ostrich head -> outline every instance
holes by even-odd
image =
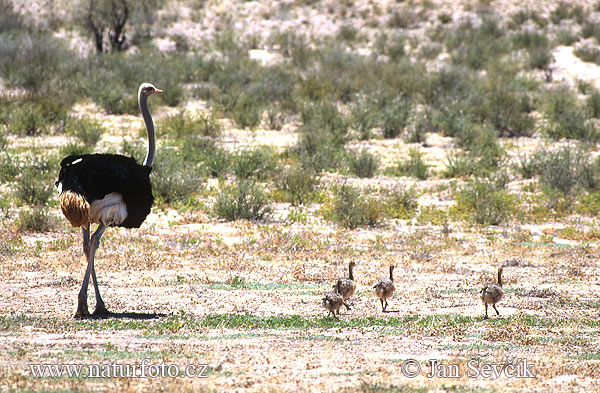
[[[139,95],[142,96],[147,97],[155,93],[161,93],[164,91],[156,88],[156,87],[149,83],[142,83],[139,88]]]

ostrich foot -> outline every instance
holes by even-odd
[[[80,299],[78,303],[78,307],[76,313],[74,317],[77,319],[81,319],[88,318],[90,315],[87,304],[87,299],[83,299],[83,300]]]

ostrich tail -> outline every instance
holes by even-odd
[[[80,194],[68,190],[61,193],[59,197],[60,205],[64,216],[65,216],[72,226],[77,227],[85,225],[89,222],[89,204],[84,197]]]

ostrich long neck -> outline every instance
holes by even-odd
[[[501,275],[502,271],[500,270],[498,270],[498,284],[501,288],[502,286],[502,279]]]
[[[390,279],[393,283],[393,270],[394,270],[393,266],[390,266],[389,272],[390,274]]]
[[[148,149],[146,157],[144,161],[143,165],[149,168],[152,168],[156,150],[155,141],[155,136],[154,125],[148,106],[148,97],[144,95],[140,91],[138,99],[139,107],[143,117],[147,132],[148,136]]]
[[[349,266],[349,279],[353,281],[354,280],[353,273],[353,266],[351,263]]]

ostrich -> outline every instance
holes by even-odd
[[[333,287],[338,294],[342,295],[344,302],[354,294],[356,289],[356,285],[354,281],[353,270],[355,264],[354,260],[349,263],[349,273],[348,278],[344,278],[338,279],[338,281]],[[350,310],[350,306],[348,304],[344,303],[347,310]],[[339,309],[338,312],[339,315]]]
[[[75,319],[89,317],[87,302],[87,292],[90,276],[92,277],[96,300],[94,315],[110,315],[100,295],[94,265],[94,257],[102,235],[108,226],[119,226],[127,228],[139,228],[149,213],[153,202],[153,198],[149,176],[151,171],[156,149],[154,126],[148,107],[148,97],[155,93],[163,92],[147,82],[139,86],[138,103],[146,126],[148,137],[148,150],[143,165],[139,165],[134,158],[115,154],[99,154],[71,155],[62,160],[58,179],[55,184],[58,188],[61,211],[73,227],[82,227],[83,239],[83,251],[87,260],[87,266],[81,289],[78,295],[78,304]],[[99,224],[96,232],[90,237],[90,223]]]
[[[345,302],[342,295],[340,293],[340,289],[341,281],[342,280],[338,279],[336,285],[334,285],[335,292],[327,292],[322,300],[322,306],[329,311],[328,315],[332,315],[335,319],[339,319],[336,315],[336,310],[339,316],[339,309],[342,305],[349,306]]]
[[[387,299],[391,297],[395,291],[395,287],[393,277],[393,273],[394,267],[392,264],[389,268],[389,278],[379,278],[377,283],[374,287],[376,294],[379,298],[382,306],[383,312],[385,312],[388,305]]]
[[[495,311],[497,315],[500,315],[495,305],[497,303],[501,300],[504,294],[503,288],[502,277],[503,268],[499,266],[497,273],[497,283],[487,283],[481,291],[481,298],[484,303],[485,309],[485,315],[484,319],[488,319],[488,304],[491,304]]]

